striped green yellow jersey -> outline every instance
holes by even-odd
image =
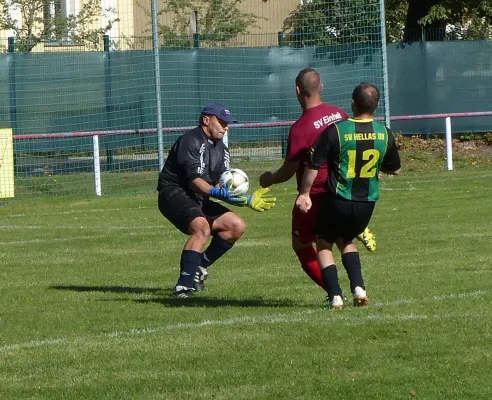
[[[384,125],[372,119],[361,120],[349,119],[330,126],[321,134],[311,149],[309,167],[316,170],[323,164],[328,163],[329,176],[326,185],[327,192],[348,200],[359,201],[376,201],[379,197],[379,173],[382,167],[390,172],[400,169],[400,160],[392,131]]]

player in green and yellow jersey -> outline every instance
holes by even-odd
[[[296,202],[301,211],[306,212],[311,208],[312,204],[309,194],[318,170],[323,164],[328,163],[329,176],[326,185],[326,197],[320,208],[314,230],[317,236],[318,261],[328,294],[329,304],[332,308],[343,308],[343,295],[338,280],[338,273],[332,251],[333,244],[337,245],[342,255],[342,262],[347,272],[354,297],[354,306],[364,306],[369,303],[362,275],[360,258],[353,239],[364,230],[369,223],[375,204],[379,197],[379,172],[396,175],[400,172],[400,160],[393,135],[390,129],[373,119],[373,115],[379,103],[379,89],[370,83],[362,83],[354,89],[352,97],[353,118],[329,126],[319,137],[311,149],[309,163],[304,174],[299,196]]]

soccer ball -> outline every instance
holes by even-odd
[[[249,179],[246,173],[240,169],[231,169],[224,172],[221,176],[219,181],[219,185],[228,189],[231,194],[238,195],[244,194],[248,191],[249,187]]]

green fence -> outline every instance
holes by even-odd
[[[284,48],[202,49],[167,51],[161,53],[161,66],[163,126],[168,127],[195,125],[199,110],[207,102],[213,100],[225,102],[242,122],[265,122],[296,119],[300,114],[294,93],[293,80],[300,68],[311,66],[320,70],[325,84],[325,99],[350,111],[350,100],[346,90],[367,79],[383,86],[379,52],[365,52],[362,48],[337,46],[332,48]],[[132,52],[32,54],[0,54],[0,126],[13,128],[16,134],[156,128],[155,97],[151,51]],[[391,115],[404,115],[458,112],[489,111],[492,94],[492,42],[486,41],[417,42],[411,45],[388,44],[388,60]],[[442,121],[394,122],[394,128],[404,131],[426,133],[443,131]],[[456,131],[490,131],[488,118],[456,120],[453,125]],[[153,145],[156,139],[150,135],[134,139],[136,143]],[[278,132],[260,132],[256,136],[282,134],[285,130],[277,127]],[[50,141],[40,141],[36,146],[52,149]],[[343,51],[353,57],[339,57],[343,62],[332,60]],[[243,130],[236,133],[246,140],[251,131]]]
[[[443,42],[417,42],[410,45],[392,44],[388,45],[389,94],[391,115],[411,115],[492,111],[492,105],[490,101],[492,97],[492,41],[445,41]],[[445,132],[444,120],[421,120],[419,121],[397,122],[391,124],[394,129],[410,133],[424,133]],[[492,128],[492,120],[489,116],[488,117],[462,118],[453,119],[453,132],[490,132]]]
[[[78,137],[77,132],[99,132],[111,130],[129,130],[133,134],[99,135],[101,170],[123,172],[149,171],[147,186],[152,191],[155,185],[153,172],[158,170],[157,144],[156,125],[156,92],[154,84],[152,52],[148,51],[45,53],[9,53],[0,55],[0,127],[12,127],[15,135],[38,134],[37,139],[21,140],[21,135],[14,141],[16,190],[21,193],[81,193],[91,188],[91,173],[94,167],[92,137]],[[383,90],[382,54],[376,46],[356,45],[299,48],[281,47],[256,48],[163,50],[160,59],[163,126],[167,128],[196,125],[199,112],[204,104],[212,100],[226,103],[240,122],[278,123],[297,119],[301,111],[295,95],[294,79],[300,69],[312,66],[320,71],[325,84],[324,99],[350,112],[350,94],[354,86],[365,80],[373,82]],[[411,45],[387,45],[390,110],[392,115],[410,115],[491,111],[492,85],[492,41],[448,41],[415,43]],[[250,128],[232,127],[230,137],[231,157],[267,159],[282,157],[288,125]],[[396,131],[424,134],[444,132],[445,120],[393,121],[392,128]],[[491,132],[491,117],[453,119],[453,132]],[[132,187],[131,181],[142,183],[139,175],[122,174],[118,181],[105,175],[103,191],[110,187]],[[180,132],[164,133],[164,150],[170,147]],[[68,186],[53,176],[75,172]],[[43,134],[68,133],[62,138],[44,139]],[[383,100],[377,114],[383,117],[385,105]]]
[[[294,79],[300,69],[309,66],[318,69],[323,76],[326,100],[350,110],[350,90],[364,79],[382,86],[381,52],[369,52],[362,47],[335,46],[331,48],[308,48],[296,49],[285,47],[234,49],[202,49],[163,51],[160,57],[161,74],[163,127],[189,126],[196,124],[200,110],[206,102],[215,101],[225,102],[240,122],[267,122],[297,119],[301,111],[295,95]],[[28,134],[129,129],[134,130],[156,128],[155,93],[153,74],[152,53],[147,51],[129,52],[44,54],[14,54],[1,55],[0,96],[0,126],[13,127],[15,134]],[[235,137],[242,141],[285,136],[286,128],[270,128],[262,130],[235,130]],[[125,137],[124,140],[133,140],[139,145],[144,141],[150,146],[156,145],[156,135],[146,135],[141,137]],[[52,140],[43,140],[36,143],[36,149],[54,149]],[[33,143],[19,143],[15,151],[32,151]],[[114,141],[114,137],[101,139]],[[342,54],[345,61],[339,63]],[[22,146],[32,146],[28,150]]]

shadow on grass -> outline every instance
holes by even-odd
[[[281,300],[257,298],[244,298],[240,299],[236,298],[220,298],[210,297],[203,295],[200,295],[185,299],[178,299],[171,296],[164,298],[143,299],[133,300],[142,303],[158,303],[168,307],[228,307],[226,306],[235,307],[291,307],[298,304],[288,300]]]
[[[94,286],[64,285],[55,285],[49,287],[49,289],[64,290],[74,291],[79,292],[93,292],[116,293],[145,294],[151,294],[162,293],[163,289],[159,288],[143,287],[112,286]]]
[[[185,299],[174,298],[171,294],[173,287],[163,288],[139,287],[117,286],[91,286],[69,285],[52,285],[49,289],[74,291],[77,292],[97,292],[122,294],[126,293],[131,294],[144,294],[157,295],[158,297],[143,299],[134,299],[130,301],[141,303],[156,303],[161,304],[167,307],[225,307],[229,306],[234,307],[286,307],[299,306],[299,304],[289,300],[281,300],[257,298],[223,298],[211,297],[201,293],[193,297]],[[128,301],[128,298],[122,299],[115,298],[113,299],[106,299],[101,301]],[[169,294],[163,298],[162,294]]]

